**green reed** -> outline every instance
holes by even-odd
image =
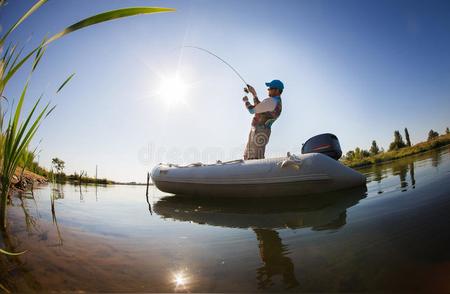
[[[26,114],[21,120],[22,108],[26,95],[32,73],[35,71],[46,50],[47,46],[54,41],[70,33],[93,25],[112,20],[142,14],[147,14],[176,11],[171,8],[149,7],[130,7],[105,12],[86,18],[69,26],[63,30],[47,39],[43,39],[41,43],[35,48],[22,55],[24,48],[18,49],[17,44],[10,43],[4,51],[0,59],[0,96],[2,96],[5,88],[11,79],[24,64],[29,60],[33,60],[28,79],[24,86],[19,99],[14,109],[10,114],[8,123],[5,130],[3,127],[4,112],[0,109],[0,122],[1,132],[0,143],[1,147],[0,156],[0,165],[1,171],[0,175],[1,183],[0,210],[0,229],[5,230],[7,217],[7,201],[10,188],[11,180],[19,163],[27,153],[28,147],[36,132],[44,119],[54,110],[55,106],[51,107],[49,103],[41,107],[41,102],[42,96],[36,99],[31,111]],[[48,0],[39,0],[21,17],[12,25],[0,39],[0,51],[1,53],[9,35],[24,21],[38,9]],[[73,76],[72,74],[64,81],[57,91],[58,92],[68,83]]]

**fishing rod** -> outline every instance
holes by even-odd
[[[245,81],[245,80],[239,73],[236,69],[223,59],[217,55],[212,52],[208,50],[197,46],[193,46],[185,45],[186,46],[182,46],[182,48],[192,48],[200,50],[205,52],[215,57],[221,61],[225,64],[231,69],[232,69],[234,73],[238,76],[245,85],[247,87],[251,86]],[[246,88],[243,90],[247,93],[248,93],[248,89]]]

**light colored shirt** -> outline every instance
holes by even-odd
[[[249,112],[254,115],[252,122],[252,126],[262,126],[268,128],[270,128],[274,121],[278,118],[281,113],[282,109],[282,104],[280,95],[275,97],[270,97],[265,99],[261,101],[256,97],[254,97],[254,106],[248,101],[246,101],[245,105]]]
[[[274,111],[278,103],[280,103],[281,100],[279,96],[275,97],[269,97],[257,104],[255,104],[253,108],[248,108],[248,111],[252,114],[258,113],[269,112]]]

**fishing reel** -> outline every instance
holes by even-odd
[[[251,92],[247,89],[250,87],[252,87],[248,84],[245,85],[248,87],[244,88],[244,92],[248,94]]]

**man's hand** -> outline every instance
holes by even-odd
[[[256,91],[255,90],[252,86],[248,84],[246,90],[247,88],[247,91],[251,93],[254,97],[257,97]]]
[[[246,96],[245,96],[241,99],[245,102],[249,101],[248,100],[248,97]]]

